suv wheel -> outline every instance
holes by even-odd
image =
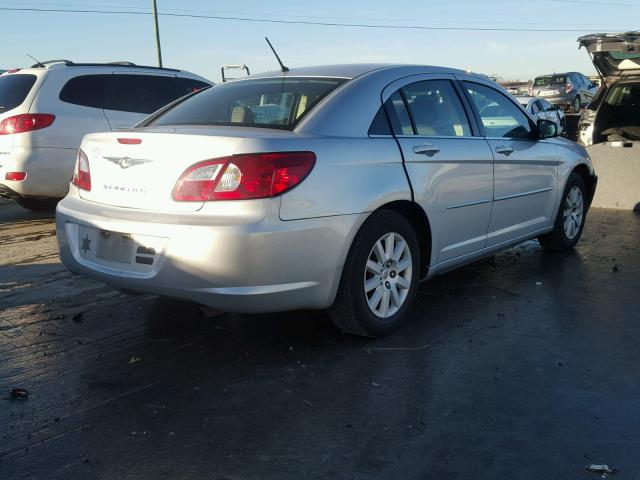
[[[31,211],[36,212],[55,212],[58,203],[61,199],[53,198],[45,198],[23,197],[16,197],[15,200],[17,204]]]
[[[396,330],[404,322],[415,299],[420,272],[420,255],[416,233],[407,219],[399,213],[387,209],[372,214],[359,231],[352,245],[344,266],[340,284],[335,302],[329,310],[329,314],[334,323],[342,330],[357,335],[372,337],[382,336]]]
[[[539,237],[538,240],[542,247],[547,250],[555,250],[564,251],[573,248],[579,240],[583,230],[587,211],[587,198],[585,184],[582,177],[576,173],[571,173],[567,182],[563,195],[561,204],[555,220],[554,229],[549,233]]]

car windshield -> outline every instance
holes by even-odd
[[[347,80],[340,78],[296,78],[278,77],[252,80],[244,80],[219,84],[189,98],[155,118],[148,124],[154,126],[181,125],[208,125],[262,127],[292,130],[304,115],[311,111],[319,101]]]
[[[27,74],[9,74],[0,76],[0,113],[3,113],[13,109],[23,103],[36,81],[37,77],[35,75]]]
[[[534,86],[544,86],[567,83],[566,76],[555,75],[553,76],[545,76],[536,78],[534,82]]]

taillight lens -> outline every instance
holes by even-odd
[[[573,85],[571,83],[567,83],[565,86],[565,93],[570,93],[573,89]]]
[[[76,186],[81,189],[89,191],[91,190],[91,179],[89,161],[85,153],[79,148],[77,155],[75,167],[73,176],[72,180],[72,184]]]
[[[49,114],[19,114],[5,119],[0,122],[0,135],[14,134],[27,132],[45,128],[51,125],[55,119],[55,115]]]
[[[246,154],[204,161],[191,166],[182,174],[173,191],[173,198],[177,201],[193,201],[240,200],[272,197],[284,193],[299,184],[310,172],[315,164],[316,158],[314,152],[276,152],[272,153]]]
[[[25,180],[27,175],[26,172],[7,172],[5,175],[5,180],[14,181],[21,181]]]

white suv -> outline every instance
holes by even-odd
[[[23,207],[33,210],[45,210],[53,208],[58,200],[66,195],[73,170],[77,150],[84,134],[130,128],[158,109],[187,94],[212,85],[206,79],[185,71],[141,66],[126,62],[106,64],[82,64],[61,60],[40,63],[29,68],[11,70],[0,75],[0,196],[13,199]]]

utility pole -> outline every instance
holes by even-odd
[[[156,42],[157,56],[158,65],[161,69],[163,66],[162,61],[162,57],[159,32],[158,17],[157,9],[156,0],[152,0],[153,13],[155,30],[155,38]]]

